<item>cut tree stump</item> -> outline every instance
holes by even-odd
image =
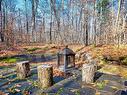
[[[40,84],[39,85],[41,89],[45,89],[53,85],[53,67],[48,65],[42,65],[37,67],[38,73],[38,80]]]
[[[97,69],[96,63],[93,61],[91,63],[87,64],[83,64],[82,71],[82,82],[86,84],[93,83],[94,81],[94,76]]]
[[[16,64],[17,70],[17,76],[19,79],[23,79],[29,76],[30,74],[30,66],[29,61],[21,61],[23,62],[19,62]]]

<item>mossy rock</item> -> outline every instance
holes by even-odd
[[[123,65],[127,65],[127,57],[123,59],[122,62]]]
[[[123,56],[119,57],[119,59],[122,65],[127,65],[127,56]]]

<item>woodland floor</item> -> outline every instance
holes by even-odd
[[[69,81],[68,82],[63,84],[60,88],[55,87],[51,90],[50,90],[46,93],[50,93],[52,95],[56,94],[57,95],[68,95],[66,94],[73,95],[111,95],[115,93],[117,94],[115,95],[127,95],[126,92],[126,88],[127,82],[126,84],[127,74],[127,45],[120,45],[120,47],[115,46],[111,45],[97,46],[96,47],[92,45],[87,47],[80,45],[69,45],[69,48],[76,52],[76,68],[78,68],[79,74],[76,78]],[[49,45],[47,44],[48,45],[38,46],[23,46],[11,48],[5,50],[1,47],[0,54],[0,95],[2,95],[2,91],[4,93],[9,93],[9,95],[13,95],[17,93],[19,93],[16,95],[34,95],[34,91],[35,93],[39,89],[37,85],[38,85],[37,78],[37,72],[36,67],[41,64],[48,64],[53,65],[54,69],[54,81],[55,83],[59,83],[60,81],[64,81],[64,79],[66,79],[70,76],[66,77],[62,75],[64,74],[54,67],[56,67],[56,55],[59,50],[64,48],[64,46]],[[81,55],[85,54],[83,53],[90,53],[94,61],[95,59],[97,63],[100,68],[98,69],[98,73],[102,74],[100,76],[96,75],[96,79],[95,83],[89,86],[87,85],[83,86],[81,82],[81,73],[80,68],[82,65],[87,63],[87,61],[83,61]],[[19,80],[16,76],[16,74],[15,69],[16,71],[15,64],[16,62],[23,60],[30,60],[31,62],[31,68],[32,72],[31,76],[26,79],[22,80]],[[121,92],[125,94],[120,94]],[[109,94],[104,94],[104,93],[108,93]],[[92,94],[87,94],[90,93]]]

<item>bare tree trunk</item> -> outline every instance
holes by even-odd
[[[50,29],[49,33],[50,43],[52,43],[52,6],[51,8],[51,18],[50,25]]]
[[[2,19],[3,21],[2,14],[2,0],[0,0],[0,36],[1,42],[4,42],[4,37],[3,30]]]
[[[27,35],[26,40],[28,44],[29,42],[29,27],[28,18],[28,14],[27,5],[27,1],[25,0],[25,9],[26,15],[25,13],[26,19],[26,29]]]
[[[42,24],[42,26],[40,32],[40,42],[44,42],[44,38],[45,28],[45,13],[43,13]]]
[[[38,35],[34,35],[36,31],[36,13],[38,4],[38,0],[32,0],[32,38],[33,42],[37,41],[34,39],[38,37],[35,37]]]
[[[120,41],[120,36],[119,33],[120,35],[119,31],[120,27],[119,29],[119,23],[120,21],[119,22],[120,18],[121,5],[122,1],[120,0],[119,0],[118,5],[118,10],[116,22],[116,27],[117,31],[116,29],[117,34],[116,32],[117,36],[117,41],[118,47],[119,49]]]
[[[96,0],[94,2],[94,45],[96,45]]]
[[[85,44],[87,47],[88,45],[88,25],[86,23],[85,29],[86,37],[85,41],[86,39]]]

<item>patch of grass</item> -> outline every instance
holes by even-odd
[[[63,88],[60,88],[56,94],[54,95],[61,95],[62,92],[63,94]]]
[[[103,59],[100,60],[100,64],[103,64],[101,65],[106,64],[109,62],[107,60],[103,58]]]
[[[23,48],[29,52],[31,52],[35,51],[39,49],[40,49],[42,48],[35,47],[33,48]]]
[[[121,76],[122,78],[126,78],[127,80],[127,68],[122,66],[114,65],[105,65],[104,67],[99,70],[99,72],[101,72],[109,74]]]
[[[6,63],[13,63],[17,62],[17,59],[15,58],[8,58],[3,61]]]
[[[30,84],[34,87],[38,87],[38,81],[34,81],[29,79],[27,79],[27,82],[32,83]]]
[[[77,95],[80,95],[80,92],[78,91],[77,90],[75,94]]]
[[[120,73],[119,70],[119,66],[107,65],[106,65],[98,71],[105,73],[115,74],[116,75]]]
[[[4,58],[0,60],[1,62],[6,63],[15,63],[19,61],[25,61],[26,59],[25,58],[21,58],[11,57],[6,57],[8,58]]]
[[[103,84],[105,83],[98,83],[96,84],[99,89],[103,89],[105,85]]]
[[[96,84],[97,87],[102,90],[106,85],[108,83],[105,79],[104,81],[98,82]]]

